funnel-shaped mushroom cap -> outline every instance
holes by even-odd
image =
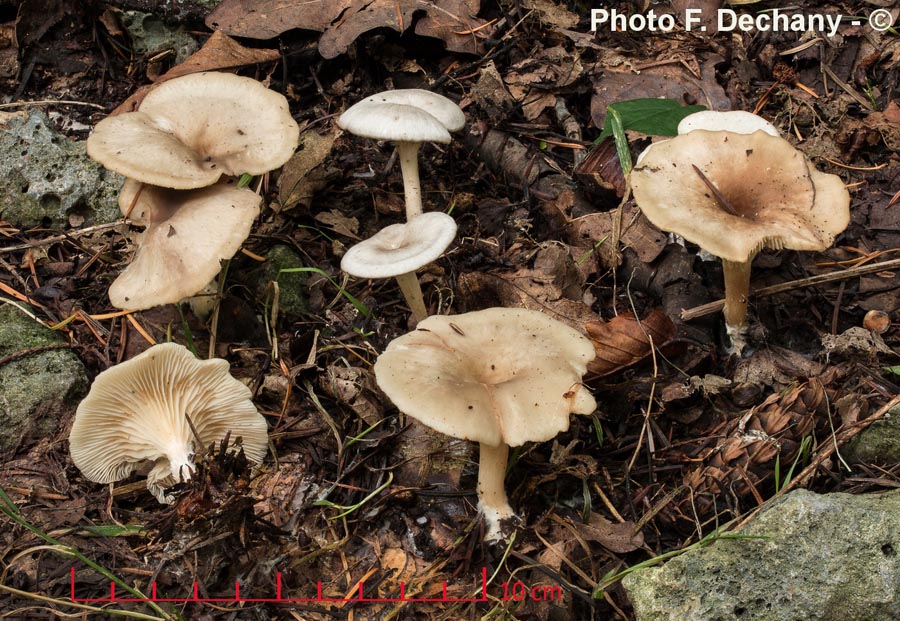
[[[362,278],[387,278],[413,272],[437,259],[446,249],[455,237],[457,226],[452,217],[440,212],[429,212],[418,216],[408,222],[387,226],[372,237],[355,245],[347,251],[341,262],[341,269],[351,275]]]
[[[139,462],[157,462],[148,479],[148,486],[157,498],[164,502],[162,487],[191,477],[193,454],[221,441],[228,433],[233,442],[240,436],[244,452],[250,462],[257,464],[263,460],[267,449],[267,425],[251,401],[251,390],[230,375],[228,362],[220,359],[200,361],[181,345],[168,343],[154,346],[132,359],[108,369],[96,377],[87,396],[78,406],[70,438],[70,450],[73,461],[87,479],[99,483],[113,482],[128,476]],[[187,417],[193,425],[202,446],[196,445]]]
[[[662,230],[680,235],[720,258],[737,263],[747,262],[763,247],[802,250],[823,250],[832,244],[834,237],[848,226],[850,196],[839,177],[818,172],[807,161],[803,154],[785,140],[759,131],[752,134],[741,134],[724,131],[695,130],[651,146],[631,174],[630,182],[637,204],[650,221]],[[728,204],[724,205],[694,167],[700,170]]]
[[[775,126],[756,114],[744,111],[719,111],[705,110],[685,116],[678,124],[677,131],[679,135],[699,129],[711,131],[726,131],[743,134],[751,134],[757,131],[763,131],[772,136],[779,137],[779,133]]]
[[[353,134],[374,139],[410,142],[429,142],[450,143],[450,132],[458,131],[465,125],[465,117],[461,109],[449,99],[432,92],[418,89],[401,89],[379,93],[354,104],[339,117],[337,125]]]
[[[517,446],[529,441],[544,441],[567,429],[570,413],[590,413],[597,407],[594,399],[581,384],[581,379],[595,353],[589,340],[577,331],[537,311],[506,308],[492,308],[453,316],[431,316],[419,323],[417,329],[392,341],[376,361],[375,370],[378,385],[401,411],[444,434],[493,446],[504,444]]]
[[[291,116],[286,98],[252,79],[223,73],[208,72],[187,75],[164,82],[146,96],[138,111],[106,118],[97,124],[87,142],[88,154],[107,168],[133,179],[162,187],[189,189],[210,186],[222,175],[261,174],[283,165],[296,150],[300,129]]]
[[[127,180],[119,196],[120,209],[125,213],[140,188],[140,194],[132,212],[135,223],[148,226],[140,238],[134,259],[109,288],[110,301],[118,308],[136,310],[177,302],[202,290],[219,272],[221,260],[231,258],[249,235],[253,221],[258,214],[261,197],[248,189],[235,189],[233,184],[222,182],[210,187],[191,191],[170,190]]]

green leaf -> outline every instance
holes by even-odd
[[[631,130],[650,135],[671,136],[677,135],[677,125],[685,116],[707,109],[700,105],[683,106],[678,101],[666,99],[643,98],[617,102],[610,105],[603,130],[597,141],[614,134],[613,117],[612,111],[617,113],[624,130]]]
[[[624,176],[628,177],[632,169],[632,163],[630,151],[626,135],[625,134],[625,128],[620,115],[616,109],[611,106],[608,109],[607,122],[611,127],[621,168]]]
[[[895,375],[900,376],[900,366],[884,366],[883,369]]]

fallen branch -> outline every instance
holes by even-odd
[[[841,271],[804,278],[759,289],[750,293],[751,299],[769,296],[793,290],[856,277],[887,270],[900,268],[900,259],[896,259],[877,263],[869,264],[851,268]],[[681,319],[687,321],[699,318],[720,311],[724,307],[725,299],[708,303],[689,309],[682,310],[680,314]]]

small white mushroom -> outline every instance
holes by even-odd
[[[107,168],[128,178],[166,188],[191,189],[212,185],[223,175],[262,174],[283,165],[294,152],[298,144],[299,128],[290,113],[285,97],[252,79],[224,73],[204,72],[171,79],[154,88],[143,100],[138,111],[105,118],[97,124],[87,142],[87,153]]]
[[[252,224],[259,211],[261,197],[247,189],[236,189],[233,183],[221,182],[209,187],[188,191],[167,189],[127,180],[119,195],[119,205],[124,215],[132,207],[130,216],[135,224],[147,226],[137,242],[138,247],[134,259],[110,286],[109,297],[113,305],[122,309],[139,310],[176,302],[194,295],[211,282],[221,268],[221,261],[232,257],[249,235]]]
[[[465,123],[465,117],[461,109],[449,99],[435,93],[419,89],[401,89],[379,93],[354,104],[339,117],[337,124],[343,129],[358,136],[381,140],[396,141],[404,186],[407,219],[411,220],[422,213],[422,200],[417,157],[422,142],[450,143],[450,132],[461,130]]]
[[[596,407],[595,399],[580,382],[588,363],[596,356],[591,342],[579,332],[537,311],[508,308],[492,308],[453,316],[432,316],[419,323],[417,329],[392,341],[378,358],[374,368],[378,385],[401,411],[440,432],[455,437],[479,442],[480,452],[478,483],[479,506],[487,523],[486,540],[497,540],[503,536],[503,522],[515,515],[508,502],[504,486],[509,447],[548,440],[569,427],[569,413],[591,413]]]
[[[415,271],[437,259],[446,249],[455,237],[457,226],[452,217],[440,212],[428,212],[404,223],[387,226],[372,237],[351,247],[345,254],[341,262],[342,271],[360,278],[384,278],[395,277],[403,295],[417,321],[423,320],[428,315],[423,296]]]
[[[150,462],[154,464],[148,475],[147,487],[160,502],[172,502],[172,497],[165,494],[164,488],[180,481],[190,479],[194,470],[193,454],[225,439],[227,434],[233,442],[240,438],[245,456],[253,464],[260,464],[267,450],[267,424],[251,402],[251,390],[230,375],[228,362],[220,359],[198,360],[182,345],[167,343],[154,346],[132,359],[110,368],[96,377],[87,396],[78,406],[70,437],[70,451],[74,463],[88,480],[100,483],[115,482],[128,476],[139,463]]]

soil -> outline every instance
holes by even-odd
[[[898,464],[856,464],[851,475],[830,453],[833,433],[847,442],[898,393],[896,363],[900,336],[897,265],[751,299],[751,348],[741,356],[729,355],[720,312],[685,321],[679,312],[723,297],[721,264],[699,260],[697,246],[677,244],[646,221],[627,195],[612,141],[600,142],[587,165],[583,160],[603,128],[607,106],[626,99],[664,97],[719,109],[757,110],[824,172],[839,175],[851,192],[851,223],[825,252],[763,251],[753,265],[753,290],[899,258],[900,210],[900,42],[895,31],[848,25],[833,36],[800,32],[707,32],[590,31],[590,10],[581,2],[434,0],[449,12],[469,9],[470,44],[433,25],[422,35],[423,13],[413,11],[404,28],[362,27],[341,53],[332,41],[346,35],[332,21],[325,33],[293,27],[264,39],[232,37],[248,50],[276,50],[277,61],[241,61],[235,70],[286,94],[305,148],[283,169],[256,180],[266,205],[242,251],[230,262],[215,325],[172,305],[113,319],[106,291],[134,251],[127,227],[103,229],[39,245],[62,230],[19,230],[0,221],[0,283],[43,305],[40,316],[53,324],[73,316],[65,336],[92,376],[168,338],[228,360],[270,425],[271,455],[255,472],[233,455],[212,451],[191,483],[178,485],[175,505],[159,505],[137,476],[110,487],[87,482],[70,461],[66,440],[76,406],[59,413],[55,433],[16,446],[0,465],[0,485],[17,513],[0,515],[0,584],[19,590],[0,605],[6,619],[53,619],[64,613],[102,619],[105,608],[168,619],[633,619],[627,595],[612,575],[651,557],[687,546],[721,525],[737,523],[784,489],[786,464],[796,464],[791,484],[819,491],[873,492],[898,486]],[[591,335],[600,355],[586,381],[600,406],[554,440],[515,450],[506,486],[521,521],[509,547],[484,545],[475,496],[476,447],[440,437],[399,412],[377,388],[371,364],[390,341],[410,329],[410,316],[394,281],[344,280],[338,264],[346,247],[403,218],[403,191],[392,145],[337,134],[334,117],[354,102],[386,88],[429,88],[462,104],[468,128],[449,145],[425,145],[420,153],[425,209],[449,211],[460,225],[456,243],[419,277],[432,313],[460,313],[498,305],[537,308]],[[84,139],[95,123],[174,66],[171,53],[135,54],[119,12],[144,8],[205,44],[211,35],[201,3],[0,2],[0,111],[42,107],[71,139]],[[290,248],[311,271],[298,285],[306,301],[270,321],[274,290],[260,260],[278,246]],[[147,595],[153,582],[162,598],[227,598],[272,598],[278,592],[310,602],[171,603],[69,602],[73,576],[77,598],[107,598],[111,579],[98,566]],[[826,350],[820,338],[861,326],[870,310],[887,314],[889,326],[866,345],[845,338]],[[796,14],[868,15],[885,3],[800,1]],[[396,597],[442,598],[480,598],[483,570],[490,581],[485,602],[315,602],[318,587],[327,598]],[[716,0],[672,3],[714,15]],[[633,157],[649,143],[649,136],[628,132]],[[767,437],[759,444],[738,440],[750,429]],[[627,15],[639,12],[630,2],[609,5]],[[748,13],[778,6],[760,1]],[[70,547],[97,565],[71,557]]]

